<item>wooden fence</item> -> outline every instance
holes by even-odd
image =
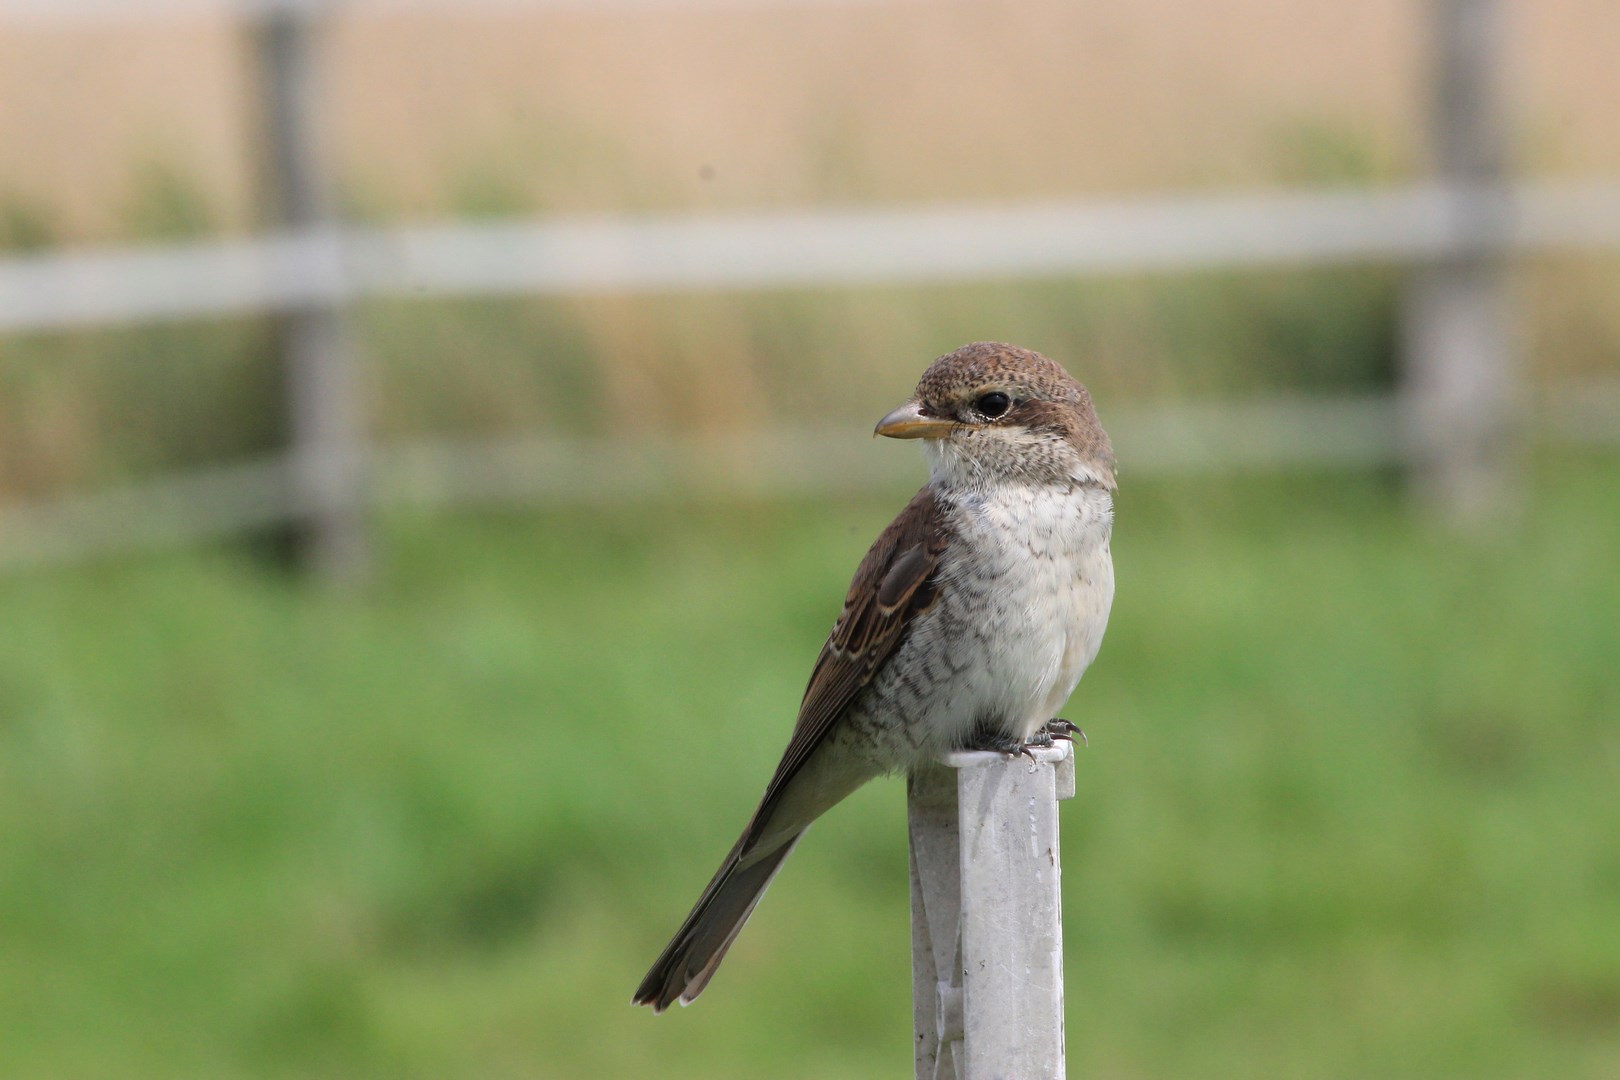
[[[547,464],[591,457],[544,440],[367,447],[347,304],[374,295],[570,294],[666,288],[750,289],[891,282],[948,282],[1336,262],[1398,262],[1412,267],[1399,392],[1391,398],[1260,401],[1238,406],[1251,457],[1275,464],[1397,459],[1410,466],[1420,492],[1443,515],[1467,520],[1497,508],[1531,413],[1515,360],[1505,266],[1523,252],[1620,250],[1620,182],[1512,185],[1506,181],[1503,0],[1426,0],[1431,34],[1433,182],[1400,190],[1340,190],[1094,202],[802,210],[790,213],[554,220],[419,228],[349,229],[336,220],[329,157],[322,143],[322,23],[334,5],[312,0],[0,0],[0,18],[102,19],[169,12],[239,10],[254,34],[271,229],[257,239],[80,252],[53,252],[0,259],[0,333],[257,312],[274,314],[289,388],[292,445],[285,455],[0,514],[0,562],[66,558],[289,521],[298,527],[311,568],[331,580],[353,580],[365,571],[364,510],[376,501],[547,497],[580,487],[580,472]],[[1137,468],[1198,465],[1200,409],[1184,407],[1112,419]],[[1584,420],[1578,432],[1611,437],[1620,430],[1616,396],[1579,387],[1551,405]],[[704,475],[682,443],[637,451],[593,446],[613,462],[640,453],[641,476]],[[807,432],[780,448],[784,484],[818,483],[795,462],[822,461],[825,433]],[[808,2],[812,0],[615,0],[621,8]],[[504,0],[509,6],[582,7],[572,0]],[[410,0],[410,7],[457,8],[447,0]]]

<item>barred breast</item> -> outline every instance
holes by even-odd
[[[999,731],[1012,740],[1026,741],[1056,714],[1098,652],[1115,590],[1110,548],[1113,512],[1110,492],[1092,483],[1065,487],[1010,484],[968,491],[935,490],[948,515],[953,538],[941,563],[938,602],[918,620],[895,655],[853,705],[836,739],[874,766],[886,770],[904,769],[916,760],[971,743],[977,730]]]

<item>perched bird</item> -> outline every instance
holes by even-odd
[[[633,1002],[661,1011],[675,1001],[688,1004],[701,993],[787,855],[817,817],[878,774],[907,770],[952,749],[979,748],[1015,753],[1031,743],[1049,743],[1048,724],[1098,652],[1115,592],[1110,547],[1115,481],[1115,457],[1086,389],[1046,356],[1010,345],[976,342],[939,358],[926,369],[910,400],[879,421],[875,434],[920,441],[930,465],[930,480],[877,539],[857,570],[840,615],[814,666],[790,742],[752,818],[687,918],[637,989]]]

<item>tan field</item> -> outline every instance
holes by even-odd
[[[1314,181],[1395,179],[1422,171],[1422,11],[1414,0],[1230,0],[1050,1],[784,5],[780,10],[696,3],[692,11],[389,14],[383,2],[335,21],[330,39],[334,130],[351,206],[366,216],[415,219],[471,212],[553,212],[1108,193]],[[237,229],[250,219],[253,113],[244,36],[237,25],[199,19],[109,20],[0,20],[0,201],[45,224],[52,239],[83,242],[151,230],[144,209],[164,177],[199,196],[208,221]],[[1546,0],[1511,4],[1518,165],[1536,175],[1620,175],[1620,7],[1611,0]]]

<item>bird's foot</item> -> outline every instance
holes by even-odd
[[[1059,717],[1047,722],[1042,732],[1048,738],[1048,745],[1052,739],[1061,739],[1072,743],[1076,734],[1083,746],[1087,746],[1088,742],[1085,732],[1076,725]]]
[[[969,750],[999,753],[1010,758],[1025,756],[1034,760],[1030,745],[1018,740],[999,728],[980,726],[974,732],[963,748]]]
[[[1038,760],[1032,750],[1052,747],[1055,736],[1047,729],[1042,729],[1027,741],[1021,741],[999,729],[981,728],[977,729],[964,749],[999,753],[1009,758],[1026,757],[1033,762]]]

